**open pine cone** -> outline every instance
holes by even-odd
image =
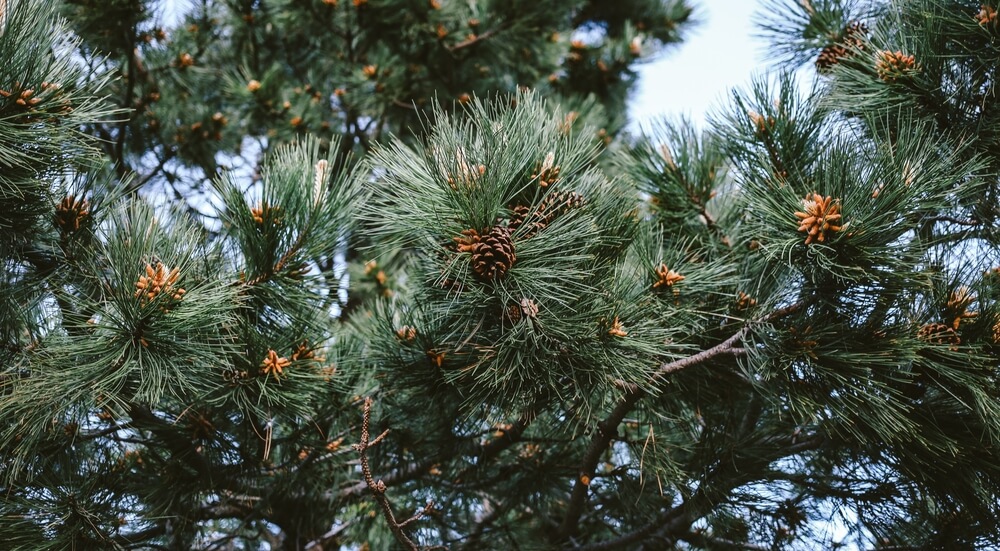
[[[470,246],[468,250],[472,253],[471,262],[473,270],[479,277],[488,280],[504,277],[516,259],[515,249],[509,228],[502,226],[495,226],[487,233]]]

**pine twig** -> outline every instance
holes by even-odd
[[[466,39],[445,48],[450,52],[454,52],[474,45],[489,38],[503,30],[503,26],[501,26],[484,32],[471,38]]]
[[[280,259],[275,264],[269,271],[259,275],[246,283],[246,285],[251,286],[257,285],[269,279],[274,275],[280,272],[291,259],[297,254],[304,243],[306,230],[303,230],[292,245]]]
[[[373,440],[369,441],[369,429],[372,399],[366,397],[363,408],[363,417],[361,437],[361,442],[357,444],[352,444],[352,448],[359,453],[363,476],[366,484],[377,501],[390,528],[396,540],[407,549],[413,551],[421,551],[419,547],[410,539],[404,531],[404,527],[428,514],[433,508],[435,502],[429,501],[425,507],[406,520],[398,523],[385,494],[386,485],[381,479],[376,481],[372,475],[367,454],[367,450],[382,441],[388,433],[389,429],[385,430]]]

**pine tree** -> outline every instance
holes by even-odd
[[[717,111],[704,134],[685,122],[660,122],[638,137],[623,134],[624,108],[638,61],[680,38],[692,9],[681,1],[470,2],[389,0],[205,1],[173,21],[155,21],[153,2],[0,0],[0,259],[0,411],[9,422],[0,430],[0,538],[11,549],[557,549],[972,548],[1000,545],[998,354],[1000,350],[1000,160],[997,6],[954,0],[775,0],[758,23],[773,42],[777,77],[758,79]],[[816,69],[810,88],[791,75],[803,63]]]

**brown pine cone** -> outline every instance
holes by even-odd
[[[502,226],[495,226],[473,246],[471,262],[473,270],[479,277],[488,280],[504,277],[516,259],[515,249],[509,228]]]
[[[864,40],[869,30],[863,22],[855,21],[850,23],[842,30],[841,35],[837,41],[828,45],[822,49],[815,63],[817,70],[821,73],[829,72],[832,68],[842,60],[850,56],[852,52],[851,48],[862,49],[864,44]]]

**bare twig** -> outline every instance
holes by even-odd
[[[417,463],[413,463],[391,472],[381,479],[387,487],[400,483],[415,479],[426,473],[437,461],[435,460],[428,460]],[[340,499],[346,499],[358,496],[368,487],[365,480],[337,492],[336,494],[330,494]]]
[[[369,397],[364,401],[361,443],[351,445],[359,453],[363,476],[366,484],[377,501],[392,532],[397,541],[407,549],[414,551],[420,551],[419,547],[407,536],[403,529],[407,525],[423,517],[433,509],[434,501],[429,501],[426,506],[411,517],[401,522],[397,521],[385,494],[386,484],[381,480],[376,481],[372,475],[367,454],[368,449],[382,441],[388,433],[388,428],[373,440],[369,441],[369,429],[372,401]]]
[[[595,475],[597,463],[617,432],[617,427],[645,393],[637,384],[626,385],[626,393],[612,412],[599,423],[583,458],[577,478],[574,484],[565,516],[558,533],[560,537],[567,538],[574,533],[585,505],[590,482]],[[685,368],[699,364],[718,356],[728,354],[746,333],[746,328],[742,328],[733,335],[718,345],[694,355],[664,364],[651,376],[649,382],[654,384],[667,375]]]
[[[966,226],[976,226],[982,223],[982,222],[976,219],[961,219],[956,217],[945,215],[940,215],[936,216],[923,218],[925,221],[938,222],[946,222]]]

